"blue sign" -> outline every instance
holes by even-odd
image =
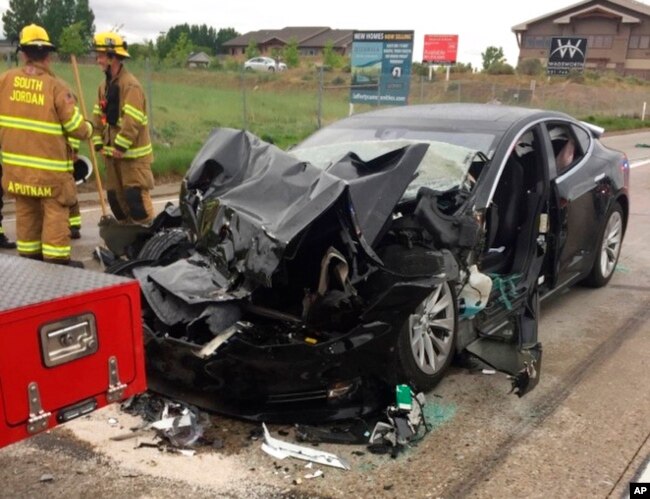
[[[378,32],[356,31],[353,35],[353,42],[351,58],[351,71],[352,75],[350,99],[351,103],[368,103],[388,105],[403,105],[407,104],[410,82],[414,31],[382,31]]]

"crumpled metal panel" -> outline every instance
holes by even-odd
[[[421,144],[408,146],[365,163],[353,155],[346,156],[325,171],[303,162],[247,132],[230,129],[216,129],[195,158],[186,176],[186,192],[198,189],[202,191],[202,200],[196,213],[200,230],[198,245],[208,248],[225,259],[233,254],[250,278],[267,285],[288,243],[342,198],[348,204],[348,213],[357,227],[357,236],[372,244],[411,180],[428,146]]]

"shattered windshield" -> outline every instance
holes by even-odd
[[[465,177],[478,151],[469,147],[438,141],[405,139],[387,140],[375,139],[375,140],[339,142],[331,143],[324,145],[302,146],[289,152],[299,160],[308,162],[320,169],[327,170],[329,166],[335,164],[349,153],[354,153],[365,162],[369,161],[385,154],[413,144],[429,144],[428,149],[417,170],[415,176],[402,197],[406,199],[414,198],[421,187],[427,187],[437,190],[444,191],[459,185]]]

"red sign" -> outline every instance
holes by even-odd
[[[423,63],[438,64],[456,64],[458,44],[458,35],[424,35],[424,48]]]

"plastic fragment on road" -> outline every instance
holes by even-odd
[[[306,479],[311,479],[320,477],[324,474],[322,470],[319,469],[314,472],[314,473],[307,474],[303,477]]]
[[[151,423],[150,428],[157,430],[158,434],[168,440],[174,447],[186,447],[191,446],[197,442],[203,434],[204,430],[198,420],[197,414],[188,407],[178,404],[174,404],[173,410],[180,411],[180,415],[169,415],[170,411],[170,405],[165,406],[161,419],[155,422]]]
[[[347,470],[351,469],[350,465],[343,459],[331,453],[282,441],[271,436],[265,424],[263,422],[264,441],[261,447],[264,452],[278,459],[283,459],[291,457],[337,468]]]

